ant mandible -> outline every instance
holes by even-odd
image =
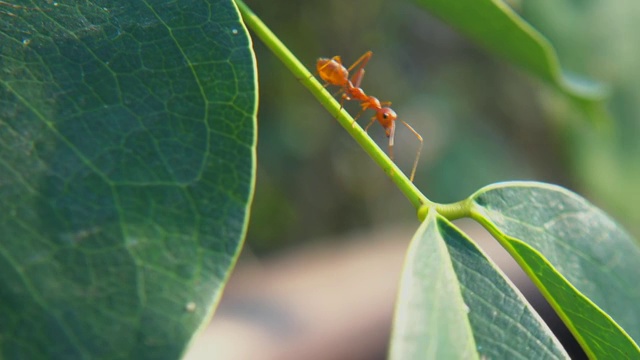
[[[385,130],[385,133],[389,140],[388,148],[389,156],[393,161],[393,150],[395,134],[395,123],[397,119],[397,114],[389,106],[391,102],[381,102],[375,97],[366,95],[360,86],[363,77],[365,72],[364,68],[373,54],[370,50],[363,55],[347,69],[343,65],[340,56],[335,56],[331,59],[325,58],[319,58],[316,65],[317,71],[321,79],[325,82],[325,86],[332,85],[341,87],[338,93],[342,92],[341,103],[341,109],[345,100],[355,100],[360,102],[361,110],[354,118],[354,124],[363,112],[369,109],[374,110],[376,114],[365,128],[366,133],[369,127],[377,120]],[[416,137],[420,143],[409,180],[413,182],[419,159],[423,145],[423,139],[420,134],[404,121],[400,120]],[[359,68],[349,80],[349,74],[359,63]]]

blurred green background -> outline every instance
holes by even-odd
[[[640,57],[636,20],[640,14],[640,3],[629,0],[551,0],[509,1],[510,5],[554,44],[564,69],[608,83],[611,90],[608,106],[612,122],[610,126],[593,124],[566,97],[530,75],[478,47],[412,2],[370,0],[313,2],[272,0],[246,2],[312,72],[317,58],[339,55],[348,66],[367,50],[374,51],[361,87],[382,101],[392,101],[394,110],[424,137],[425,143],[415,182],[428,198],[442,203],[463,199],[484,185],[505,180],[535,180],[559,184],[581,193],[623,223],[637,238],[640,233],[640,216],[634,205],[640,202],[640,145],[637,140],[640,129],[640,71],[637,64]],[[260,85],[257,186],[247,241],[251,251],[262,254],[321,237],[325,238],[356,229],[416,221],[414,209],[395,186],[328,113],[260,42],[254,38]],[[401,125],[396,135],[396,161],[407,174],[410,170],[419,141]],[[376,123],[368,133],[385,149],[387,141],[381,128]],[[347,109],[353,114],[357,113],[357,104],[348,104]],[[364,115],[359,122],[364,126],[370,116]]]

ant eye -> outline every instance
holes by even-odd
[[[383,116],[384,119],[387,119],[389,115],[386,113],[384,113]]]

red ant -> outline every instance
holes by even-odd
[[[389,139],[389,156],[393,161],[393,151],[395,132],[395,122],[397,119],[397,115],[389,106],[391,102],[381,102],[375,97],[366,95],[360,86],[363,77],[365,72],[364,68],[370,59],[373,53],[369,51],[363,55],[347,69],[342,64],[340,56],[335,56],[331,59],[325,58],[319,58],[316,65],[318,74],[325,82],[325,86],[333,85],[341,87],[338,93],[342,92],[341,109],[345,100],[353,100],[360,101],[362,110],[354,118],[354,123],[365,110],[371,109],[376,111],[376,115],[372,117],[370,123],[364,128],[365,132],[377,120],[385,130],[385,134]],[[413,129],[409,124],[402,120],[400,120],[417,138],[420,143],[409,180],[413,182],[423,144],[423,139],[418,132]],[[349,74],[359,63],[360,65],[354,75],[349,80]]]

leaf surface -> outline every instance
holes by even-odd
[[[489,50],[524,68],[544,80],[552,84],[561,91],[585,103],[601,101],[606,94],[604,86],[599,83],[562,69],[555,50],[548,40],[524,20],[510,7],[501,0],[460,0],[456,1],[438,0],[414,0],[419,4],[464,34]]]
[[[493,185],[481,190],[473,196],[473,216],[489,230],[515,258],[534,281],[581,343],[586,352],[596,358],[632,358],[640,356],[640,350],[630,336],[636,339],[640,336],[640,288],[636,285],[640,275],[640,247],[624,230],[599,209],[573,193],[560,187],[530,182],[515,182]]]
[[[409,248],[397,303],[391,346],[391,357],[395,359],[432,358],[458,358],[567,359],[567,355],[550,331],[518,291],[491,261],[457,228],[439,215],[432,211],[417,232]]]
[[[213,0],[178,2],[139,1],[83,2],[2,2],[0,12],[0,226],[0,358],[178,358],[194,334],[212,312],[243,240],[254,179],[256,90],[255,69],[248,38],[233,3]]]

